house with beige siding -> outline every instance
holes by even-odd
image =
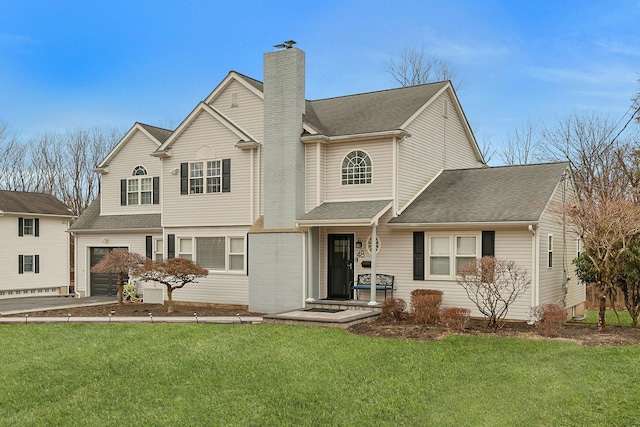
[[[317,100],[305,99],[305,52],[292,46],[264,54],[264,83],[232,70],[174,131],[136,124],[96,170],[102,177],[102,194],[71,228],[76,240],[76,281],[78,290],[88,296],[103,292],[108,278],[91,275],[90,268],[105,252],[119,246],[155,258],[186,257],[211,271],[200,283],[173,292],[175,301],[243,305],[254,311],[272,313],[298,309],[318,299],[353,300],[358,297],[365,304],[378,305],[385,295],[377,291],[355,293],[352,287],[359,274],[382,273],[394,276],[394,296],[408,299],[413,288],[442,289],[444,305],[474,308],[456,281],[457,269],[473,258],[490,255],[514,260],[531,275],[532,287],[509,314],[512,319],[529,319],[531,307],[548,302],[563,304],[570,315],[580,314],[584,300],[584,287],[576,282],[571,263],[576,251],[576,238],[559,222],[551,206],[571,199],[574,190],[567,164],[550,164],[496,168],[487,167],[452,85],[448,81]],[[154,284],[139,283],[142,294]]]
[[[3,243],[0,248],[0,299],[19,297],[65,295],[69,292],[70,243],[67,230],[74,216],[63,202],[49,194],[0,190],[0,236]]]

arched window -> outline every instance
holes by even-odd
[[[133,169],[132,176],[147,175],[147,173],[146,169],[142,166],[138,165]]]
[[[346,155],[342,163],[342,185],[365,184],[371,184],[372,172],[371,161],[368,155],[364,151],[356,150]]]

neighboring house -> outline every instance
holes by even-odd
[[[48,194],[0,190],[0,234],[3,243],[0,248],[0,298],[4,298],[68,294],[70,278],[70,242],[67,230],[74,216],[63,202]]]
[[[548,206],[572,198],[573,188],[567,164],[556,164],[487,168],[450,81],[312,101],[305,99],[305,60],[303,51],[291,47],[264,55],[264,84],[233,71],[172,131],[136,124],[96,170],[102,174],[102,194],[70,229],[76,237],[76,288],[87,296],[110,291],[110,278],[90,274],[90,267],[107,251],[121,246],[153,258],[189,257],[211,272],[208,277],[173,293],[176,301],[247,305],[253,311],[276,312],[303,307],[306,301],[317,299],[354,299],[350,286],[359,274],[376,272],[395,275],[395,296],[409,300],[413,288],[443,289],[443,305],[473,307],[455,278],[456,267],[486,253],[515,260],[532,275],[533,287],[510,311],[510,318],[529,319],[531,306],[546,303],[563,303],[571,315],[582,311],[585,288],[575,282],[570,263],[576,252],[574,236],[560,226]],[[375,305],[383,294],[362,292],[360,297]],[[141,292],[152,284],[140,284]],[[142,166],[147,174],[137,175]],[[566,271],[571,280],[563,281]]]

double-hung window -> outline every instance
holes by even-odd
[[[244,271],[244,259],[245,246],[243,237],[196,237],[196,259],[197,264],[209,270],[216,271],[236,271],[240,272]]]
[[[23,235],[33,235],[34,233],[34,220],[30,218],[24,218],[23,222],[23,226],[22,231],[23,229]]]
[[[216,193],[222,192],[222,173],[221,160],[212,160],[214,161],[198,162],[189,163],[189,194]]]
[[[221,185],[221,160],[215,160],[213,161],[207,161],[207,174],[206,178],[207,184],[207,193],[220,193],[222,188]]]
[[[187,259],[192,261],[193,257],[193,243],[191,238],[180,238],[178,244],[178,257]]]
[[[150,205],[159,203],[159,178],[147,177],[147,170],[142,166],[136,166],[132,173],[133,177],[121,181],[121,205],[127,205],[131,206],[140,205]],[[154,180],[158,181],[154,184]]]
[[[453,277],[463,268],[478,257],[478,236],[473,236],[439,235],[429,237],[429,276],[440,276]]]

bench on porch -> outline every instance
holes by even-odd
[[[384,291],[385,299],[387,298],[387,291],[390,291],[391,297],[393,297],[394,283],[394,276],[386,274],[376,274],[376,291]],[[371,291],[371,274],[359,274],[356,284],[351,286],[351,290],[352,289],[356,291],[356,300],[360,299],[359,298],[359,290],[366,290]]]

